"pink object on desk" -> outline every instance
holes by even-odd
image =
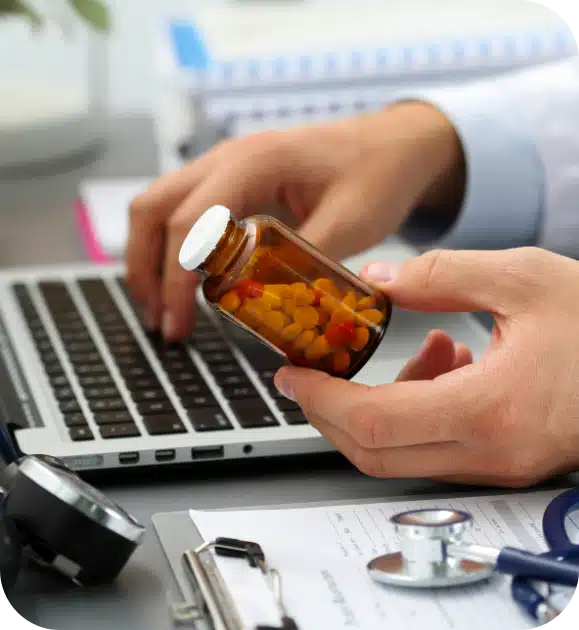
[[[117,178],[85,181],[81,183],[79,197],[75,205],[75,213],[80,236],[87,255],[91,261],[102,264],[122,258],[128,238],[129,226],[129,208],[132,201],[137,195],[147,189],[151,182],[150,178],[134,177],[136,178]]]
[[[111,260],[103,251],[96,237],[86,206],[82,200],[78,199],[75,204],[75,212],[78,228],[85,251],[92,262],[103,264]]]

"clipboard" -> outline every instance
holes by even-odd
[[[227,611],[233,611],[225,621],[221,620],[218,612],[208,599],[207,589],[203,588],[194,573],[184,560],[185,551],[197,549],[206,543],[188,511],[183,512],[159,513],[152,516],[152,523],[179,591],[179,600],[170,606],[174,629],[193,630],[245,630],[240,617],[235,615],[236,605],[222,579],[213,556],[207,555],[205,567],[212,576],[220,606]],[[387,502],[408,501],[409,495],[393,495],[374,498],[365,498],[262,506],[262,509],[277,510],[324,507],[342,507],[346,502],[350,505],[369,505]],[[450,490],[439,486],[427,491],[413,494],[411,500],[418,501],[466,499],[480,495],[480,488],[467,488],[460,490]],[[509,495],[526,494],[516,490],[499,489],[484,493],[488,496],[506,499]],[[245,508],[236,508],[237,511],[251,510],[256,508],[249,506]],[[227,511],[227,508],[211,510],[216,512]],[[553,487],[548,486],[544,490],[552,491]],[[276,627],[285,630],[284,625]],[[272,626],[263,626],[269,630]]]
[[[231,612],[224,622],[218,621],[220,615],[215,606],[209,601],[207,589],[200,582],[185,559],[185,552],[197,549],[206,543],[192,519],[188,511],[156,513],[152,517],[152,524],[179,592],[180,602],[169,602],[170,612],[175,630],[244,630],[241,620],[235,613],[235,604],[232,600],[226,587],[220,577],[219,571],[211,555],[205,558],[204,567],[212,578],[218,601],[222,609]],[[267,509],[289,509],[294,508],[338,506],[344,504],[343,499],[333,501],[311,502],[274,506],[267,506]],[[361,504],[378,503],[384,501],[384,497],[377,498],[364,498],[349,500],[351,504]],[[436,498],[435,494],[429,494],[429,498]],[[394,500],[401,497],[387,497]],[[286,630],[283,625],[278,630]]]

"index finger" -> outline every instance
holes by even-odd
[[[125,253],[126,275],[126,283],[135,300],[145,305],[149,315],[151,326],[158,326],[161,313],[161,275],[165,244],[165,226],[168,218],[172,213],[188,195],[202,180],[212,161],[212,156],[208,155],[189,164],[179,171],[167,174],[159,178],[144,192],[136,197],[131,204],[129,219],[129,237]]]
[[[467,417],[475,418],[479,416],[484,401],[475,383],[454,372],[434,381],[411,381],[371,387],[331,377],[321,372],[301,368],[283,367],[276,376],[276,386],[299,404],[308,418],[313,419],[318,423],[344,431],[363,447],[373,449],[396,447],[445,442],[460,441],[464,434]]]

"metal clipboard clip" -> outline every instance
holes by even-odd
[[[172,607],[173,624],[177,628],[187,628],[196,629],[201,621],[210,620],[212,630],[244,630],[244,626],[233,600],[216,565],[211,551],[220,556],[243,559],[248,562],[250,569],[259,569],[268,581],[276,607],[280,616],[280,626],[258,625],[252,630],[299,630],[297,624],[287,613],[282,597],[281,578],[278,571],[267,564],[264,552],[258,543],[228,538],[218,538],[213,541],[204,543],[196,549],[186,551],[183,555],[183,560],[190,585],[195,596],[193,601],[180,603]]]

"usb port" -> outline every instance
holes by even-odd
[[[224,457],[224,446],[215,446],[213,447],[196,447],[191,450],[191,455],[192,459],[196,460],[203,459],[218,459]]]
[[[125,465],[135,464],[138,463],[140,458],[139,453],[135,452],[128,452],[119,454],[119,463]]]
[[[173,449],[166,449],[162,450],[157,450],[155,453],[155,458],[157,462],[166,462],[173,461],[176,456],[176,451]]]

